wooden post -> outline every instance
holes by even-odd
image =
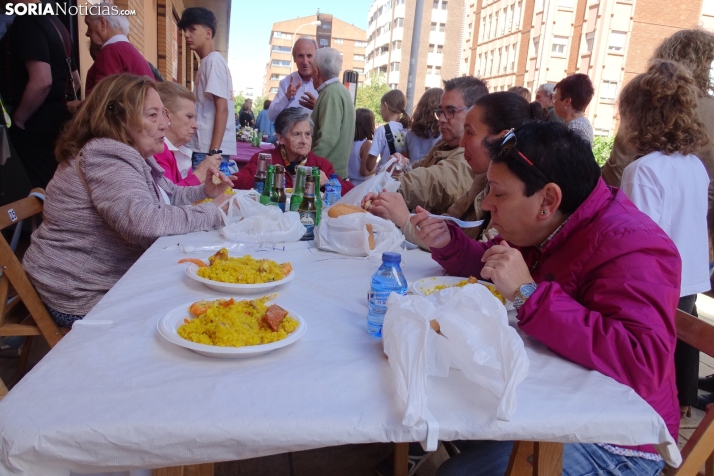
[[[152,476],[214,476],[214,463],[207,463],[205,464],[180,466],[156,469],[152,471]]]
[[[408,455],[409,443],[395,443],[394,456],[394,460],[393,464],[394,468],[394,476],[408,476]]]

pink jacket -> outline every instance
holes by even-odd
[[[189,168],[186,178],[182,178],[173,152],[169,150],[167,145],[164,143],[164,150],[162,153],[154,155],[154,158],[159,165],[163,168],[165,172],[164,177],[179,186],[189,186],[200,185],[201,181],[193,173]]]
[[[565,226],[541,251],[536,247],[521,248],[528,267],[537,266],[530,272],[539,287],[518,312],[519,326],[525,333],[538,339],[560,355],[587,368],[596,370],[630,387],[661,415],[676,442],[678,437],[679,415],[673,357],[676,340],[674,317],[679,297],[681,260],[674,244],[662,230],[618,189],[609,189],[601,178],[590,196],[570,217]],[[500,237],[486,243],[470,240],[458,227],[451,227],[452,240],[444,249],[431,249],[433,258],[452,275],[479,277],[483,266],[480,258],[488,248],[502,241]],[[655,453],[654,447],[648,445],[636,449]]]

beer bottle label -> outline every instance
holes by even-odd
[[[300,219],[301,223],[305,226],[306,230],[305,234],[301,240],[309,240],[314,238],[315,217],[315,213],[311,211],[301,211],[300,214]]]

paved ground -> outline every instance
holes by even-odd
[[[315,475],[356,476],[373,475],[376,464],[390,455],[393,446],[389,444],[369,444],[367,445],[347,445],[246,460],[220,463],[216,465],[216,476],[283,476],[310,476]],[[2,351],[0,355],[0,378],[11,388],[18,361],[16,352]],[[692,418],[682,418],[679,442],[681,449],[705,414],[701,411],[693,409]],[[441,448],[436,454],[419,469],[416,476],[432,476],[440,463],[447,458],[446,452]],[[705,295],[700,295],[697,302],[699,316],[710,321],[714,326],[714,299]],[[40,338],[36,338],[32,344],[29,367],[37,363],[48,351],[47,344]],[[702,353],[700,368],[700,376],[714,374],[714,359]]]

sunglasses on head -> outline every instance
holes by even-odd
[[[544,173],[539,170],[537,166],[520,151],[516,147],[518,141],[513,128],[504,136],[499,154],[500,157],[505,157],[507,156],[512,158],[526,167],[546,183],[552,182]]]

